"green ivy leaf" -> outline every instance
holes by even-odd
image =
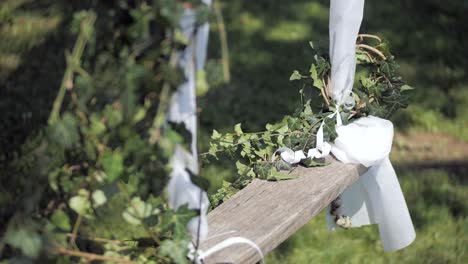
[[[106,120],[106,122],[110,128],[114,128],[120,124],[121,124],[124,118],[123,119],[123,115],[121,111],[116,109],[109,105],[105,108],[104,112],[104,116]]]
[[[188,251],[187,246],[189,242],[188,240],[173,240],[167,239],[162,242],[160,247],[160,251],[162,255],[170,257],[174,262],[174,263],[181,264],[188,264],[189,262],[187,258]]]
[[[102,190],[95,190],[92,194],[92,198],[94,203],[94,207],[96,208],[103,205],[107,202],[107,198],[105,194]]]
[[[143,220],[159,213],[161,212],[158,208],[154,208],[150,203],[146,202],[145,202],[139,197],[134,197],[130,202],[130,206],[122,213],[122,217],[129,223],[133,225],[141,225]]]
[[[335,139],[338,135],[336,131],[336,119],[334,118],[325,118],[324,121],[324,127],[323,125],[324,133],[324,140],[330,142],[334,142]]]
[[[291,75],[289,79],[291,81],[296,80],[300,80],[303,76],[298,72],[300,71],[295,70],[294,71]]]
[[[275,168],[279,171],[283,170],[287,170],[288,171],[292,169],[292,168],[291,164],[288,163],[281,159],[274,162],[274,164]]]
[[[75,143],[79,140],[78,128],[77,127],[79,122],[73,115],[69,113],[65,113],[62,118],[62,119],[50,127],[49,139],[53,142],[57,143],[67,148],[71,147]]]
[[[301,159],[301,164],[306,167],[311,167],[324,166],[328,165],[328,163],[317,161],[312,158]]]
[[[123,159],[122,155],[121,153],[117,151],[111,152],[110,150],[106,150],[103,155],[102,161],[102,165],[105,172],[107,176],[107,181],[112,182],[118,179],[122,174],[124,170]]]
[[[241,128],[241,123],[239,123],[235,125],[234,128],[235,133],[239,136],[243,134],[243,132]]]
[[[315,64],[313,63],[312,63],[309,70],[311,78],[315,81],[316,80],[318,80],[318,76]]]
[[[25,228],[12,229],[8,229],[5,238],[6,243],[15,248],[20,249],[23,254],[29,257],[34,258],[38,258],[42,245],[42,240],[39,234],[32,230],[28,228],[24,227]]]
[[[103,133],[106,129],[106,127],[103,122],[100,121],[96,115],[91,115],[90,119],[91,127],[91,133],[94,135],[99,135]]]
[[[272,181],[276,181],[287,180],[297,178],[296,176],[289,174],[291,173],[286,173],[278,171],[274,168],[270,170],[270,174],[268,175],[267,180]]]
[[[197,96],[202,96],[206,94],[207,93],[209,89],[209,85],[206,78],[206,72],[203,70],[198,70],[196,73],[196,92]]]
[[[173,238],[177,240],[180,239],[184,239],[188,236],[187,229],[187,225],[190,220],[197,215],[197,210],[189,209],[187,204],[186,204],[179,207],[176,212],[169,210],[164,213],[161,228],[163,230],[172,229],[173,233]]]
[[[264,163],[262,164],[257,164],[255,165],[253,170],[259,179],[268,179],[271,173],[271,169],[272,171],[274,169],[272,163]]]
[[[84,189],[80,189],[77,195],[71,198],[70,197],[69,204],[70,208],[71,208],[77,213],[80,215],[84,215],[91,206],[89,200],[89,193],[88,191]]]
[[[404,84],[406,85],[404,85],[400,87],[400,91],[403,91],[414,90],[414,87],[412,87],[408,85]]]
[[[289,119],[288,117],[288,127],[291,131],[298,130],[302,127],[302,125],[301,120],[298,118],[294,118],[290,117]],[[286,130],[285,132],[287,132]]]
[[[61,210],[56,210],[52,215],[50,219],[52,223],[53,224],[58,228],[64,231],[70,231],[71,229],[70,219],[69,218],[67,214]]]

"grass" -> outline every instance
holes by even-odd
[[[242,122],[245,130],[255,131],[263,128],[264,124],[275,121],[292,112],[298,101],[298,88],[287,80],[294,69],[307,71],[312,54],[307,41],[312,40],[319,46],[328,47],[328,0],[313,1],[308,0],[280,1],[261,0],[253,1],[230,0],[223,2],[231,58],[232,82],[213,88],[206,97],[200,99],[201,145],[205,149],[212,129],[223,131],[230,129],[235,123]],[[466,71],[468,67],[468,38],[462,27],[468,23],[468,2],[454,0],[438,1],[397,0],[390,1],[366,1],[365,19],[361,31],[381,35],[392,43],[392,49],[401,65],[401,73],[416,89],[409,109],[398,114],[394,120],[399,131],[422,131],[444,133],[451,135],[459,140],[468,141],[468,75]],[[417,239],[409,248],[393,253],[382,252],[376,227],[372,226],[354,230],[331,232],[326,230],[323,215],[315,218],[268,256],[268,263],[400,263],[466,263],[468,259],[466,250],[468,243],[468,190],[466,178],[467,168],[466,163],[452,164],[448,162],[446,166],[418,165],[416,159],[414,166],[396,166],[417,231]],[[55,1],[44,1],[38,4],[27,0],[4,0],[0,5],[0,98],[2,149],[8,151],[3,139],[14,145],[20,145],[26,135],[45,123],[63,71],[65,41],[59,35],[63,18]],[[211,194],[221,184],[222,180],[233,176],[233,164],[222,162],[205,167],[203,173],[212,180]],[[210,44],[210,57],[219,59],[220,53],[217,33],[213,31]]]

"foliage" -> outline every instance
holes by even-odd
[[[199,1],[189,1],[120,1],[100,2],[87,10],[72,6],[73,18],[67,25],[76,39],[73,49],[66,53],[66,65],[63,78],[46,125],[36,134],[31,133],[22,148],[13,155],[3,154],[0,169],[2,180],[0,234],[5,234],[0,241],[0,253],[3,259],[42,262],[76,262],[78,258],[116,262],[163,263],[186,262],[188,238],[186,223],[197,213],[183,206],[176,211],[168,209],[163,193],[170,169],[170,158],[176,143],[189,143],[177,126],[169,124],[163,129],[165,115],[171,94],[183,79],[181,72],[176,65],[176,53],[187,44],[178,26],[179,16],[188,2],[198,14],[198,24],[209,18],[209,9]],[[104,225],[115,218],[121,223],[117,228]]]
[[[204,155],[216,158],[220,152],[229,156],[236,161],[237,177],[232,184],[225,183],[212,198],[212,206],[216,206],[225,200],[238,190],[244,187],[255,178],[270,180],[285,180],[295,178],[291,173],[295,167],[275,155],[277,150],[282,147],[286,147],[296,151],[304,151],[316,147],[316,135],[320,127],[323,126],[324,140],[332,143],[336,137],[334,114],[338,113],[345,124],[364,116],[371,115],[383,118],[389,118],[396,110],[407,107],[407,98],[405,92],[413,89],[402,81],[396,70],[398,66],[387,48],[388,44],[376,36],[368,35],[361,35],[361,40],[357,45],[357,64],[361,67],[366,69],[368,73],[360,77],[358,84],[354,86],[352,93],[352,102],[347,102],[342,106],[337,106],[330,96],[330,74],[331,68],[326,55],[317,51],[310,66],[308,74],[304,75],[295,69],[290,77],[290,81],[301,81],[302,87],[299,92],[301,97],[301,106],[291,115],[285,116],[280,122],[266,125],[266,131],[251,133],[245,133],[242,129],[240,123],[235,125],[233,133],[221,134],[214,129],[212,136],[209,151]],[[307,167],[322,166],[326,165],[323,159],[306,158],[301,160],[300,164]],[[318,107],[314,107],[311,102],[313,97],[320,95],[324,102]],[[314,44],[310,43],[311,48],[314,49]]]

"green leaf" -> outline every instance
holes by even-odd
[[[159,213],[161,212],[158,208],[154,208],[150,203],[146,202],[145,202],[139,197],[134,197],[130,202],[130,206],[122,213],[122,217],[129,223],[133,225],[141,225],[143,220]]]
[[[77,195],[71,198],[70,197],[69,204],[70,208],[71,208],[77,213],[80,215],[84,215],[91,206],[89,200],[89,193],[88,191],[84,189],[80,189]]]
[[[90,119],[91,127],[91,133],[95,135],[99,135],[103,133],[106,129],[106,127],[103,122],[100,121],[96,115],[91,115]]]
[[[291,81],[295,80],[299,80],[303,77],[302,76],[299,72],[300,71],[295,70],[291,75],[289,79]]]
[[[147,108],[143,107],[138,107],[135,114],[132,119],[132,123],[135,124],[141,121],[145,118],[147,112]]]
[[[318,76],[315,64],[311,64],[309,71],[311,75],[311,77],[314,81],[318,79]]]
[[[167,239],[162,242],[160,247],[160,251],[162,255],[170,257],[173,262],[179,264],[188,264],[189,262],[187,258],[188,250],[187,246],[189,242],[188,240],[175,240]]]
[[[184,239],[188,237],[187,226],[188,222],[194,217],[198,215],[196,211],[197,210],[189,209],[187,204],[186,204],[179,207],[177,211],[168,210],[164,213],[161,227],[163,231],[164,230],[171,229],[173,233],[173,238],[177,240],[178,239]]]
[[[92,198],[94,203],[94,207],[96,208],[100,206],[105,204],[107,202],[107,198],[105,194],[102,190],[95,190],[92,194]]]
[[[324,85],[322,81],[323,80],[318,79],[314,79],[313,84],[313,86],[321,90],[322,89],[324,89]]]
[[[330,142],[334,142],[335,139],[338,135],[336,131],[336,119],[334,118],[325,118],[324,121],[324,127],[323,125],[324,131],[324,140]]]
[[[272,181],[276,181],[287,180],[297,178],[296,176],[289,174],[291,173],[286,173],[278,171],[277,170],[273,168],[270,172],[269,177],[268,175],[267,180]]]
[[[404,85],[400,87],[400,91],[414,90],[414,87],[412,87],[408,85],[404,84],[406,85]]]
[[[301,164],[306,167],[311,167],[324,166],[328,165],[327,163],[314,160],[313,158],[306,158],[301,160]]]
[[[65,113],[62,118],[62,119],[50,127],[49,139],[53,142],[57,143],[67,148],[70,147],[79,140],[78,127],[78,121],[73,115],[69,113]]]
[[[234,128],[235,133],[239,136],[243,134],[243,132],[241,128],[241,123],[239,123],[235,125]]]
[[[211,139],[216,140],[216,139],[220,139],[222,136],[220,133],[215,130],[213,130],[212,134]]]
[[[113,106],[107,105],[104,111],[104,116],[106,120],[106,122],[110,128],[114,128],[123,122],[123,115],[121,111],[112,107]]]
[[[280,159],[274,162],[274,164],[275,168],[279,171],[284,170],[288,170],[288,171],[292,169],[292,168],[291,164],[288,163],[281,159]]]
[[[34,231],[27,228],[19,228],[17,229],[8,229],[5,238],[6,243],[15,248],[20,249],[23,254],[29,257],[34,258],[38,258],[42,245],[42,240],[39,234]]]
[[[111,152],[110,150],[106,150],[103,155],[102,161],[102,165],[104,170],[107,175],[107,181],[112,182],[118,179],[124,171],[123,158],[121,153],[117,151]]]
[[[71,229],[70,219],[69,218],[67,214],[61,210],[56,210],[52,215],[50,219],[52,223],[53,224],[58,228],[64,231],[70,231]]]
[[[196,73],[196,92],[197,96],[201,96],[205,95],[208,91],[209,90],[209,86],[206,77],[206,72],[203,70],[198,70]]]
[[[271,170],[274,170],[272,163],[264,163],[262,164],[257,164],[255,165],[253,170],[257,176],[258,178],[263,179],[268,179],[268,178],[271,174]]]
[[[255,174],[252,169],[252,168],[244,164],[239,161],[236,161],[236,163],[237,173],[241,176],[245,176],[254,177],[255,175]]]
[[[301,128],[302,124],[299,118],[294,118],[290,117],[292,118],[288,118],[288,128],[292,131],[297,130]],[[287,132],[286,130],[285,132]]]
[[[313,114],[313,112],[311,106],[310,100],[309,100],[305,103],[303,112],[305,116],[309,116]]]

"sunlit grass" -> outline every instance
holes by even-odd
[[[290,41],[288,42],[297,41],[305,41],[311,38],[310,32],[310,28],[307,24],[294,21],[283,21],[278,24],[272,27],[267,29],[266,36],[267,40],[284,41]]]

